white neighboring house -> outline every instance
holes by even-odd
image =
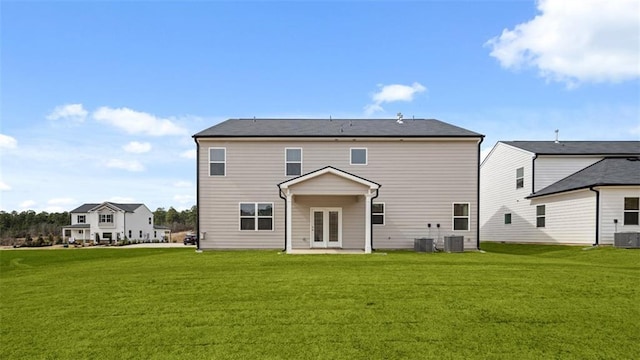
[[[615,232],[640,232],[639,217],[640,187],[640,141],[499,141],[481,164],[480,207],[480,241],[530,243],[585,244],[613,244]]]
[[[71,239],[84,242],[89,241],[114,243],[126,239],[140,242],[167,241],[169,237],[169,228],[154,225],[153,213],[143,204],[124,204],[108,202],[104,202],[100,204],[94,203],[84,204],[70,212],[72,225],[63,227],[63,238]]]

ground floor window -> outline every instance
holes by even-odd
[[[624,225],[639,225],[640,203],[640,198],[636,197],[624,197]]]
[[[504,224],[511,224],[512,222],[512,214],[510,213],[505,213],[504,216]]]
[[[384,225],[385,223],[385,204],[383,203],[373,203],[372,206],[372,224],[377,225]]]
[[[133,238],[132,237],[132,231],[130,230],[129,229],[128,234],[129,239]]]
[[[538,205],[536,208],[536,227],[540,228],[544,228],[546,225],[546,206],[544,205]]]
[[[469,211],[470,203],[453,203],[453,230],[469,230],[469,222],[470,220]]]
[[[240,230],[273,230],[273,203],[240,203],[240,211],[239,215],[240,223]]]
[[[112,233],[108,233],[104,232],[106,233],[102,233],[102,239],[105,240],[110,240],[108,241],[112,240]]]

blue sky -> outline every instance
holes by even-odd
[[[1,153],[0,208],[4,210],[68,211],[85,202],[144,202],[152,211],[159,207],[188,208],[195,204],[195,145],[191,135],[230,117],[309,117],[392,118],[400,111],[407,118],[435,118],[487,135],[481,149],[486,153],[498,140],[553,140],[558,128],[560,140],[640,140],[640,0],[546,1],[430,1],[396,2],[361,1],[287,2],[124,2],[33,2],[3,1],[0,5],[0,149]]]

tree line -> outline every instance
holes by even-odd
[[[0,211],[0,238],[5,239],[25,238],[30,237],[47,236],[51,235],[56,236],[61,235],[62,227],[71,224],[70,212],[58,212],[54,213],[42,212],[37,213],[32,210],[27,210],[22,212],[12,211],[13,212]],[[168,227],[174,232],[191,230],[195,230],[197,214],[197,207],[194,205],[189,209],[178,211],[172,207],[167,210],[161,207],[153,211],[154,217],[154,224]]]

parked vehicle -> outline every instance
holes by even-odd
[[[196,245],[197,243],[197,236],[194,234],[187,234],[186,236],[185,234],[184,242],[183,240],[184,245]]]

